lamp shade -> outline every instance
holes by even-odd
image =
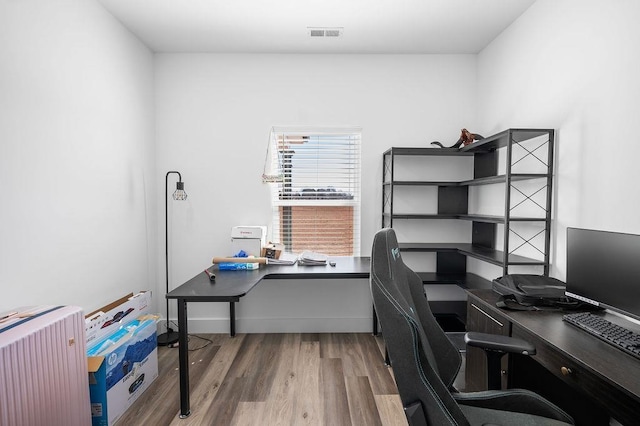
[[[172,195],[173,199],[178,201],[182,201],[187,199],[187,194],[184,189],[184,182],[180,181],[176,182],[176,189]]]

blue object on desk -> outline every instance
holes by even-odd
[[[240,270],[254,270],[259,268],[259,264],[257,263],[234,263],[228,262],[230,263],[219,263],[218,266],[219,270],[227,270],[231,271]]]

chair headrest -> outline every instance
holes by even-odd
[[[371,260],[372,271],[378,278],[383,280],[387,279],[391,279],[395,276],[398,269],[403,263],[395,232],[392,228],[384,228],[377,232],[374,238]]]

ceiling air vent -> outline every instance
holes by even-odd
[[[343,27],[308,27],[308,33],[310,37],[315,38],[323,38],[321,37],[330,38],[334,38],[341,37],[343,32]]]

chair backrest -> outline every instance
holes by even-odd
[[[389,355],[399,393],[404,407],[410,407],[417,402],[421,403],[427,423],[431,425],[468,425],[468,422],[450,393],[453,381],[461,365],[461,356],[437,323],[428,305],[421,278],[403,263],[394,230],[389,228],[381,229],[375,236],[372,250],[370,283],[373,300]]]

